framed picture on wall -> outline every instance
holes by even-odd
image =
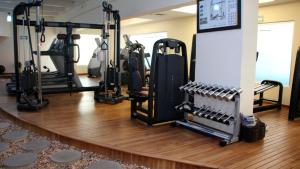
[[[240,29],[241,27],[241,0],[198,0],[197,11],[197,21],[198,33],[210,32],[215,31],[220,31],[234,29]]]

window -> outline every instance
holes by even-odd
[[[275,23],[259,24],[258,29],[258,48],[259,56],[257,61],[256,76],[257,81],[270,80],[275,80],[280,82],[289,87],[290,81],[291,61],[293,40],[294,28],[294,22],[278,22],[280,23]]]
[[[99,35],[81,34],[80,40],[76,40],[78,41],[74,42],[80,46],[80,55],[81,57],[77,65],[83,65],[85,66],[89,64],[89,62],[93,55],[94,50],[97,48],[97,44],[96,43],[95,38],[100,38],[100,36]],[[76,51],[76,48],[73,49]]]
[[[167,32],[161,32],[157,33],[152,33],[142,34],[134,35],[130,35],[130,40],[133,42],[137,41],[145,46],[145,53],[149,53],[150,54],[150,58],[148,58],[149,63],[151,64],[152,56],[151,58],[152,54],[153,46],[156,41],[162,39],[167,38]],[[149,68],[149,67],[146,63],[147,68]]]

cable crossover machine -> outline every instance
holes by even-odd
[[[112,5],[104,1],[102,5],[104,13],[104,24],[93,24],[64,22],[48,22],[41,18],[40,11],[43,0],[37,0],[29,3],[22,2],[15,7],[13,13],[13,29],[14,51],[15,77],[15,91],[17,104],[17,108],[21,111],[35,111],[49,104],[48,100],[43,97],[44,90],[49,94],[53,93],[70,92],[95,91],[95,101],[109,103],[119,103],[125,98],[121,95],[120,78],[120,19],[119,11],[112,9]],[[76,80],[75,65],[79,58],[75,59],[74,56],[74,46],[79,49],[78,45],[74,44],[74,40],[79,39],[81,35],[73,34],[73,30],[78,28],[93,29],[97,29],[102,30],[102,42],[101,49],[106,51],[106,63],[105,82],[99,82],[99,85],[90,87],[74,86]],[[64,41],[65,45],[64,49],[65,65],[65,73],[67,76],[66,84],[68,88],[49,88],[45,89],[42,87],[43,81],[41,67],[41,53],[40,46],[45,40],[44,32],[46,27],[61,28],[66,28],[66,34],[59,34],[57,38]],[[20,49],[18,35],[19,33],[18,26],[27,26],[30,56],[25,63],[23,72],[20,67],[19,53]],[[114,30],[114,60],[109,64],[109,51],[110,45],[109,38],[110,36],[109,31]],[[30,32],[30,27],[35,27],[36,37],[36,51],[33,51],[32,42]],[[30,20],[30,9],[34,7],[36,8],[36,20]],[[37,61],[35,61],[34,56],[36,55]],[[23,16],[23,20],[19,18]]]

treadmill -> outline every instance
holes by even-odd
[[[63,40],[58,40],[60,39],[55,38],[52,42],[48,51],[41,51],[41,56],[49,56],[54,65],[56,69],[56,71],[48,72],[43,72],[42,75],[42,88],[45,94],[68,92],[70,91],[68,81],[68,75],[66,71],[65,62],[65,45]],[[15,80],[16,78],[14,74],[11,78],[11,82],[7,83],[6,87],[8,94],[12,95],[16,94],[16,87]],[[78,88],[82,87],[82,85],[78,76],[76,72],[74,72],[72,83],[72,88]],[[45,65],[44,68],[46,68]]]

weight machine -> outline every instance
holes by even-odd
[[[57,38],[57,42],[62,42],[62,48],[61,46],[56,49],[52,51],[41,51],[41,55],[54,55],[51,57],[62,63],[56,65],[62,68],[61,73],[64,78],[63,82],[58,85],[53,85],[47,86],[47,80],[55,80],[52,78],[49,79],[46,75],[48,74],[43,72],[42,81],[43,94],[50,94],[72,92],[95,91],[101,90],[101,86],[97,84],[93,86],[83,87],[77,74],[74,67],[76,63],[80,57],[75,58],[74,53],[74,47],[78,47],[76,48],[79,49],[78,45],[74,43],[74,40],[79,39],[81,35],[73,34],[74,29],[84,28],[85,29],[97,29],[101,30],[104,29],[104,25],[94,24],[79,23],[65,22],[48,22],[46,21],[42,24],[46,27],[59,28],[65,28],[67,34],[58,34]],[[24,22],[23,20],[16,20],[16,26],[23,26],[21,25],[30,26],[37,24],[35,21]],[[12,84],[7,85],[9,93],[14,94],[17,90],[14,84]],[[15,78],[15,84],[20,83],[20,79]],[[115,29],[115,25],[111,25],[109,29]],[[15,58],[15,63],[19,63],[19,59]],[[19,72],[18,75],[16,73],[15,77],[21,74]]]
[[[41,54],[40,47],[45,35],[41,34],[44,29],[43,23],[42,25],[43,20],[40,16],[40,9],[42,2],[41,0],[36,0],[29,3],[21,3],[14,8],[13,13],[13,32],[14,46],[15,68],[16,77],[17,101],[17,106],[18,110],[23,111],[23,110],[30,111],[35,111],[48,105],[48,100],[44,99],[43,97],[41,81],[41,59],[40,61]],[[29,46],[31,59],[30,61],[27,61],[21,76],[19,76],[19,60],[18,62],[19,56],[18,38],[17,19],[19,15],[25,15],[28,26],[31,19],[29,19],[30,13],[30,9],[35,7],[36,11],[36,20],[35,24],[36,40],[36,50],[37,63],[35,63],[34,58],[34,54],[32,48],[32,42],[30,32],[30,26],[27,27],[28,33]],[[22,78],[22,82],[20,85],[20,78]],[[24,25],[24,20],[22,24]]]
[[[15,92],[17,97],[18,109],[23,110],[37,110],[47,105],[48,101],[42,97],[42,91],[48,94],[66,92],[95,91],[95,99],[99,100],[98,93],[104,90],[102,83],[96,86],[86,87],[76,87],[72,84],[76,78],[76,74],[74,70],[74,65],[78,59],[74,59],[74,53],[73,48],[77,46],[72,42],[80,36],[72,33],[75,28],[81,28],[106,30],[102,32],[108,32],[108,30],[115,30],[115,54],[116,58],[114,62],[115,69],[112,69],[116,72],[118,71],[119,63],[119,59],[120,39],[119,40],[120,32],[120,17],[118,11],[112,11],[110,8],[110,13],[113,13],[115,23],[103,25],[95,24],[76,23],[66,22],[46,22],[38,15],[36,21],[31,21],[28,16],[27,18],[22,20],[18,18],[21,15],[25,14],[29,15],[29,9],[33,7],[37,7],[37,15],[39,13],[39,9],[42,4],[42,1],[35,1],[31,3],[21,3],[15,7],[14,11],[13,20],[14,42],[15,81]],[[64,41],[65,45],[63,53],[65,58],[65,74],[67,74],[66,87],[47,88],[43,89],[42,81],[45,81],[42,78],[40,58],[42,51],[40,51],[40,44],[41,39],[45,40],[44,34],[42,37],[40,33],[45,31],[45,27],[66,28],[66,34],[60,34],[57,38]],[[36,52],[33,52],[32,48],[31,39],[29,37],[30,50],[31,59],[27,61],[23,72],[20,72],[19,60],[18,31],[18,26],[27,26],[29,36],[30,37],[30,27],[35,25],[38,43]],[[106,80],[105,84],[109,84],[109,87],[114,86],[114,88],[119,97],[121,92],[120,86],[116,77],[117,73],[113,73],[113,76],[110,76],[111,81]],[[33,55],[37,55],[37,67],[35,63]],[[109,33],[102,35],[104,36],[109,37]],[[108,50],[109,43],[106,43]],[[110,67],[108,70],[112,70]]]
[[[140,72],[139,63],[139,58],[133,56],[129,58],[129,72],[130,76],[129,87],[129,98],[131,102],[131,119],[138,119],[145,122],[150,126],[156,124],[178,120],[183,118],[183,114],[173,108],[184,100],[184,96],[178,89],[181,85],[186,84],[188,75],[187,65],[186,44],[180,41],[173,39],[161,39],[154,44],[151,65],[149,86],[145,87],[145,82],[142,78],[143,76]],[[148,102],[147,109],[142,106],[143,102]]]
[[[100,86],[102,86],[102,90],[95,91],[94,97],[96,101],[103,103],[109,103],[113,104],[121,102],[125,99],[121,92],[121,84],[120,61],[120,23],[120,16],[118,10],[113,10],[113,6],[106,1],[102,1],[103,13],[103,23],[102,36],[101,49],[105,57],[104,76],[104,82],[100,82]],[[114,45],[113,60],[110,61],[110,39],[109,41],[110,33],[109,31],[112,24],[115,26],[114,33]]]

